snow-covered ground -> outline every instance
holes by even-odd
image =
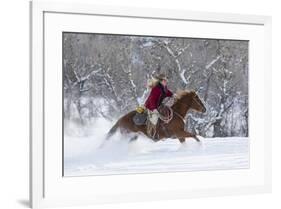
[[[75,131],[70,134],[65,134],[64,140],[64,176],[100,175],[137,173],[163,172],[212,170],[225,169],[243,169],[249,167],[249,142],[248,138],[239,137],[217,138],[201,138],[203,142],[199,143],[192,139],[187,139],[186,144],[180,144],[178,140],[173,139],[169,139],[155,143],[149,139],[142,136],[136,141],[128,143],[128,139],[118,133],[113,136],[102,148],[99,148],[104,139],[107,132],[112,124],[101,119],[96,121],[88,131],[88,135],[80,136]]]

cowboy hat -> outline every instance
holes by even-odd
[[[165,74],[158,74],[160,75],[157,75],[154,77],[160,81],[165,80],[167,80],[167,78]]]

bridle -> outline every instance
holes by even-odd
[[[176,111],[173,112],[182,120],[184,124],[186,124],[185,119],[186,118],[181,115]],[[198,100],[193,98],[193,102],[194,101],[201,107],[203,106],[197,101]],[[177,100],[176,102],[183,105],[190,107],[190,106],[182,102],[180,102]]]
[[[202,108],[202,104],[200,104],[197,100],[197,98],[192,100],[195,101],[197,104],[198,105]],[[204,103],[203,106],[205,109]],[[198,97],[198,96],[197,95],[197,97]]]

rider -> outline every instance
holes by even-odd
[[[155,80],[150,87],[151,87],[151,91],[149,96],[146,101],[144,106],[147,108],[148,112],[148,116],[149,120],[153,126],[154,131],[156,130],[156,126],[158,121],[159,115],[159,113],[157,109],[161,104],[163,100],[167,97],[171,97],[174,95],[173,94],[167,87],[167,78],[164,74],[160,74],[157,76],[155,76]]]

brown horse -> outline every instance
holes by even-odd
[[[145,135],[155,141],[158,141],[165,138],[177,138],[181,143],[185,142],[185,138],[191,137],[199,141],[200,141],[195,134],[190,133],[184,130],[185,123],[185,119],[184,119],[186,115],[189,110],[193,110],[204,113],[207,110],[198,96],[194,91],[189,91],[185,90],[177,93],[175,101],[171,108],[174,112],[173,117],[169,123],[165,124],[163,121],[159,120],[158,125],[157,132],[158,136],[157,139],[153,139],[148,135],[146,125],[135,125],[133,121],[133,117],[137,111],[132,111],[120,118],[107,134],[107,139],[112,135],[119,129],[121,133],[143,133]],[[131,141],[137,139],[138,135],[136,134],[131,138]]]

